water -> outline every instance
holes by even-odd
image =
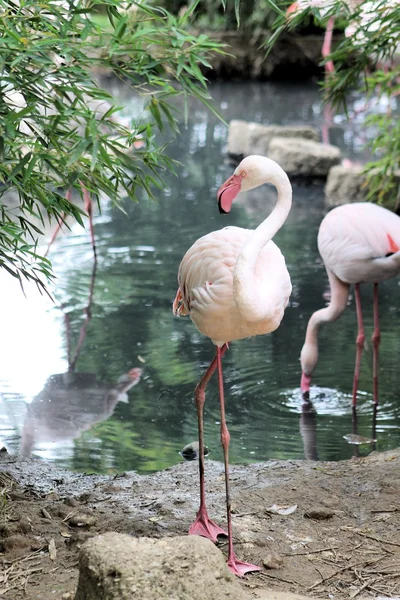
[[[197,437],[193,390],[214,352],[213,344],[197,332],[189,319],[174,319],[170,307],[176,291],[176,272],[185,250],[201,235],[229,224],[255,228],[274,204],[274,190],[265,187],[252,191],[236,201],[230,215],[218,214],[215,195],[218,186],[233,172],[224,155],[228,128],[196,102],[191,102],[187,127],[182,123],[181,136],[169,148],[170,155],[182,163],[177,176],[166,176],[167,190],[157,193],[158,205],[144,198],[138,205],[125,201],[126,215],[106,203],[95,221],[99,265],[94,273],[89,234],[77,226],[54,243],[51,254],[58,280],[52,290],[57,306],[28,288],[26,300],[10,277],[0,272],[2,291],[2,344],[0,348],[0,442],[13,452],[40,457],[72,469],[90,472],[111,472],[134,469],[142,473],[161,469],[182,460],[178,452]],[[368,453],[372,445],[352,446],[342,437],[353,432],[350,402],[355,351],[356,323],[353,297],[341,320],[320,331],[320,358],[311,392],[312,406],[303,403],[299,388],[300,371],[299,356],[309,315],[326,303],[327,278],[316,248],[316,234],[325,209],[322,186],[294,184],[293,208],[284,227],[275,238],[286,258],[293,285],[291,301],[279,330],[273,334],[233,343],[224,360],[226,384],[227,415],[231,434],[231,462],[263,461],[270,458],[338,460]],[[281,124],[298,123],[321,124],[322,116],[317,87],[285,84],[223,84],[212,85],[215,102],[227,121],[234,118]],[[396,330],[400,291],[397,279],[381,285],[381,345],[380,398],[376,430],[378,451],[393,448],[400,444],[400,372],[398,368],[400,340]],[[372,349],[369,341],[362,362],[358,411],[358,435],[372,437]],[[360,146],[368,133],[356,119],[345,127],[339,115],[329,136],[351,158],[366,158]],[[218,394],[213,380],[207,393],[205,435],[211,458],[220,459]],[[367,335],[372,335],[372,290],[366,285],[362,291]],[[114,91],[126,105],[126,113],[134,113],[139,107],[128,91],[115,85]],[[133,368],[142,368],[140,381],[119,380]],[[75,374],[68,374],[68,351],[70,363],[76,361]]]

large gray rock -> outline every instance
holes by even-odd
[[[318,177],[326,177],[331,167],[340,163],[341,157],[340,149],[334,146],[313,141],[299,138],[274,137],[269,144],[268,157],[276,161],[289,176]]]
[[[368,176],[375,172],[363,173],[364,165],[347,166],[338,165],[331,168],[329,172],[325,188],[325,193],[326,203],[330,206],[338,206],[346,203],[359,202],[366,201],[369,188],[367,184]],[[381,200],[383,203],[387,202],[390,204],[393,200],[393,192],[389,191]],[[400,185],[400,169],[394,174],[396,186]]]
[[[110,532],[87,541],[81,548],[79,560],[80,576],[75,600],[131,600],[135,597],[139,600],[218,600],[244,600],[248,597],[235,578],[227,569],[224,557],[214,544],[207,539],[196,536],[165,538],[161,540],[146,538],[137,539],[127,535]]]
[[[263,125],[256,123],[239,120],[232,120],[229,125],[228,140],[228,153],[233,156],[240,157],[255,154],[267,155],[269,146],[271,139],[278,136],[280,137],[303,138],[318,141],[319,137],[318,131],[314,127],[306,126],[295,126]]]
[[[366,182],[366,174],[362,174],[362,166],[354,166],[346,167],[342,165],[336,165],[330,169],[325,188],[325,193],[326,201],[329,206],[336,206],[347,203],[358,202],[365,201],[367,194],[367,190],[365,186]]]

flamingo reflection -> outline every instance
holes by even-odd
[[[48,378],[43,388],[28,407],[23,427],[20,453],[25,457],[30,456],[35,445],[70,441],[77,438],[85,431],[89,429],[95,424],[103,421],[112,415],[119,402],[128,403],[127,391],[139,383],[143,370],[139,368],[133,368],[121,376],[114,382],[107,382],[101,381],[96,373],[84,373],[76,372],[76,366],[85,341],[87,331],[92,315],[92,309],[96,272],[96,261],[93,267],[89,288],[89,292],[87,304],[84,310],[85,318],[81,328],[75,350],[72,352],[71,337],[71,326],[69,318],[63,307],[67,343],[68,370],[64,373],[54,374]]]
[[[306,460],[318,460],[316,428],[317,417],[317,413],[314,406],[311,401],[305,399],[302,405],[302,408],[300,416],[300,432],[303,439],[304,449],[304,453]]]

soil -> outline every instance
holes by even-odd
[[[264,566],[264,571],[250,575],[240,582],[252,597],[267,589],[341,600],[384,597],[395,598],[400,596],[400,449],[340,462],[281,461],[231,466],[234,539],[239,558]],[[0,458],[0,599],[24,600],[66,600],[74,598],[78,577],[78,551],[85,540],[99,533],[114,531],[141,537],[160,538],[185,534],[197,510],[198,494],[197,461],[183,462],[161,472],[141,477],[133,472],[112,476],[78,474],[61,470],[39,460],[21,460],[2,451]],[[210,516],[223,526],[225,521],[223,465],[206,460],[206,490]],[[222,541],[219,547],[226,553],[226,542]]]

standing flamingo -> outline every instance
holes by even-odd
[[[349,294],[350,285],[354,283],[358,328],[358,334],[356,340],[356,357],[353,387],[352,406],[356,406],[361,356],[365,340],[360,293],[360,283],[373,283],[374,323],[374,330],[372,338],[373,348],[373,384],[374,404],[378,404],[378,352],[380,340],[378,301],[378,283],[386,279],[390,279],[400,273],[400,217],[383,207],[370,203],[353,203],[336,207],[326,215],[321,223],[318,235],[318,248],[326,268],[331,288],[331,299],[328,307],[318,310],[311,316],[307,328],[305,340],[301,353],[301,366],[302,370],[301,385],[302,392],[309,394],[312,373],[318,362],[318,332],[321,324],[337,320],[346,308]]]
[[[189,315],[199,331],[210,338],[217,347],[217,354],[194,391],[198,417],[200,487],[200,507],[195,521],[189,530],[190,534],[202,535],[216,542],[218,535],[228,535],[209,518],[205,505],[204,471],[203,409],[205,400],[205,389],[214,371],[218,368],[221,420],[221,439],[224,457],[229,551],[227,566],[238,577],[261,568],[237,560],[233,549],[228,455],[230,435],[226,426],[222,365],[222,359],[230,341],[274,331],[280,325],[291,291],[291,283],[283,255],[271,239],[285,222],[291,206],[292,190],[288,177],[278,164],[265,157],[253,155],[245,158],[226,182],[218,190],[218,205],[221,213],[228,213],[235,198],[240,192],[250,190],[266,183],[272,183],[277,189],[277,203],[272,213],[254,231],[231,226],[210,233],[197,240],[186,253],[180,265],[178,275],[179,287],[173,305],[173,314],[178,315]]]

